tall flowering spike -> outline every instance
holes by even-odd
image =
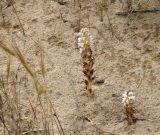
[[[83,61],[83,71],[84,75],[86,78],[85,77],[86,91],[87,89],[88,96],[93,97],[92,83],[94,76],[93,78],[94,71],[93,67],[94,63],[94,59],[92,55],[92,52],[91,47],[93,44],[93,40],[92,35],[87,28],[82,28],[80,32],[77,35],[77,44],[80,51],[81,56]]]
[[[126,91],[128,92],[124,92],[124,94],[122,96],[122,102],[124,106],[124,113],[126,116],[126,120],[127,120],[129,124],[133,124],[135,121],[134,113],[135,111],[135,106],[134,108],[135,100],[135,96],[133,92],[131,91]]]

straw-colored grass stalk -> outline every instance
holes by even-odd
[[[0,42],[0,48],[6,52],[10,55],[16,57],[21,63],[32,78],[33,80],[33,82],[37,91],[38,94],[40,94],[44,92],[45,92],[43,87],[40,83],[36,77],[36,75],[32,70],[30,66],[29,66],[21,52],[16,44],[17,43],[13,41],[12,47],[13,49],[8,48],[4,43]]]

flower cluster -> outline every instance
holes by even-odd
[[[131,91],[127,91],[123,93],[125,94],[122,95],[122,102],[124,105],[125,106],[130,103],[133,102],[135,102],[135,96],[133,92]]]
[[[82,54],[82,52],[83,52],[85,48],[84,44],[87,44],[92,46],[94,44],[92,35],[87,28],[82,28],[81,30],[77,35],[77,45],[80,51],[80,54]]]
[[[86,91],[87,89],[88,96],[93,96],[92,86],[92,82],[94,78],[93,76],[94,72],[93,66],[94,64],[94,59],[92,55],[91,45],[93,45],[93,39],[91,34],[87,28],[82,28],[80,32],[78,33],[77,38],[77,43],[79,50],[80,48],[80,53],[82,58],[83,64],[83,73],[85,77]]]
[[[124,113],[126,116],[126,120],[127,120],[129,124],[131,124],[135,122],[134,111],[135,113],[134,101],[135,103],[135,96],[133,92],[132,91],[129,91],[125,92],[122,96],[122,102],[124,106]]]

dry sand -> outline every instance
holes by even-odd
[[[86,95],[83,78],[81,58],[78,50],[75,44],[75,35],[78,29],[79,10],[78,5],[74,5],[74,0],[68,0],[65,5],[60,5],[56,2],[52,0],[16,0],[14,5],[25,30],[26,36],[25,38],[21,32],[20,25],[11,6],[3,10],[5,16],[6,26],[0,26],[0,37],[6,44],[11,45],[11,36],[15,41],[25,56],[28,62],[36,72],[40,81],[46,84],[47,90],[61,123],[66,135],[160,135],[160,59],[160,12],[154,13],[148,13],[125,16],[117,16],[115,13],[122,10],[122,4],[118,1],[108,2],[109,6],[104,12],[104,21],[100,22],[99,9],[96,2],[82,2],[81,21],[82,27],[89,27],[94,39],[94,43],[93,50],[95,58],[95,81],[93,88],[95,95],[95,99],[89,99]],[[18,73],[18,79],[23,82],[17,86],[21,93],[21,109],[23,113],[22,118],[25,124],[25,118],[29,119],[31,111],[25,106],[28,106],[28,97],[35,105],[36,95],[31,79],[23,67],[15,58],[11,58],[12,60],[11,70],[13,74],[17,71],[18,66],[20,66]],[[124,119],[123,108],[121,96],[123,92],[128,90],[133,90],[136,95],[136,111],[135,116],[139,119],[135,124],[128,126]],[[47,72],[44,80],[40,74],[39,61],[39,52],[37,45],[42,46],[45,52],[45,63]],[[0,50],[0,75],[6,75],[6,66],[8,55]],[[144,7],[154,7],[158,6],[158,0],[157,3],[148,2]],[[95,82],[103,79],[104,83],[100,84]],[[0,22],[2,25],[2,17],[0,16]],[[26,81],[27,87],[23,86]],[[58,135],[55,129],[55,135]],[[85,120],[87,117],[90,121]],[[4,7],[6,5],[2,2]]]

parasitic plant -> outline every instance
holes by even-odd
[[[82,58],[83,64],[83,71],[84,75],[86,78],[85,80],[86,88],[88,96],[93,97],[92,82],[94,78],[93,75],[94,71],[93,67],[94,63],[94,59],[92,53],[91,46],[93,43],[93,39],[91,34],[87,28],[82,28],[80,32],[77,35],[77,43],[79,50],[80,48],[80,53]]]
[[[135,100],[135,96],[133,92],[132,91],[129,91],[125,92],[122,96],[122,102],[124,106],[124,114],[126,115],[126,119],[128,122],[128,124],[133,124],[135,121],[134,113],[135,111],[135,105],[134,107]]]

